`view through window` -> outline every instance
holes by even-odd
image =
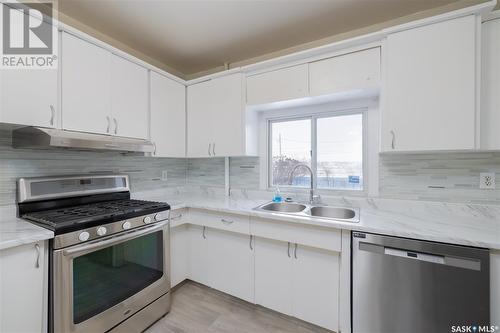
[[[310,183],[310,175],[306,168],[299,167],[291,174],[295,166],[302,164],[309,166],[316,173],[316,187],[322,189],[347,190],[363,190],[363,117],[362,113],[327,116],[314,116],[298,119],[285,119],[270,122],[271,139],[270,146],[271,151],[270,184],[284,186],[308,187]]]

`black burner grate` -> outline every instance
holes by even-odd
[[[42,211],[25,214],[23,217],[39,223],[46,224],[55,227],[61,224],[80,224],[122,216],[126,218],[130,215],[145,211],[160,210],[164,209],[167,204],[156,202],[127,199],[125,200],[118,200],[95,203]]]

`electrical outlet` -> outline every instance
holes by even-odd
[[[161,180],[163,181],[167,181],[168,179],[168,177],[167,170],[163,170],[162,173]]]
[[[494,189],[496,188],[495,179],[495,173],[491,173],[490,172],[486,173],[480,173],[480,189]]]

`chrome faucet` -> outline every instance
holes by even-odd
[[[314,193],[314,174],[312,170],[308,165],[304,164],[297,164],[291,171],[289,177],[289,185],[292,185],[294,173],[296,169],[300,167],[304,167],[305,168],[309,171],[310,175],[310,182],[309,199],[309,203],[311,204],[315,204],[316,200],[320,198],[320,196],[315,196]]]

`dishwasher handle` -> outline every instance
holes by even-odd
[[[445,257],[440,255],[422,253],[400,249],[385,247],[384,250],[384,254],[394,256],[406,258],[416,260],[428,262],[441,264],[445,264]]]
[[[478,271],[481,271],[481,260],[473,258],[460,257],[414,251],[401,248],[387,247],[382,245],[365,242],[359,242],[359,250],[364,251],[402,258],[410,260],[414,260],[454,267]]]

